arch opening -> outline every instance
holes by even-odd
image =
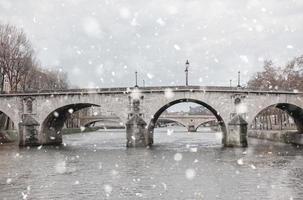
[[[75,104],[71,104],[58,108],[50,113],[42,123],[39,136],[40,143],[45,144],[58,144],[62,143],[62,130],[64,127],[68,129],[70,129],[81,128],[79,123],[80,111],[86,108],[96,107],[100,107],[99,105],[88,103],[79,103]]]
[[[151,143],[153,143],[153,140],[154,130],[160,117],[163,113],[167,112],[168,109],[177,104],[184,103],[192,103],[197,105],[205,109],[206,113],[204,114],[209,114],[213,116],[214,117],[216,121],[218,126],[220,127],[220,131],[222,132],[222,143],[225,143],[227,132],[226,124],[225,123],[223,119],[217,111],[212,106],[208,105],[208,104],[196,99],[185,98],[183,99],[178,99],[168,103],[160,108],[153,116],[148,126],[148,132]],[[191,131],[187,123],[186,125],[187,127],[189,132],[193,132],[198,130],[196,129],[204,123],[201,123],[191,129],[194,131]],[[192,115],[188,115],[188,117],[195,116],[194,114]],[[184,123],[180,123],[183,124],[184,126]]]
[[[280,103],[272,105],[271,105],[263,109],[253,118],[253,122],[251,124],[250,128],[254,129],[269,130],[293,130],[295,129],[301,133],[303,133],[303,109],[293,104],[285,103]]]
[[[202,123],[198,125],[196,129],[198,130],[200,127],[207,127],[214,128],[214,130],[218,130],[215,128],[219,126],[219,125],[217,121],[218,120],[209,120],[211,121],[207,121]]]
[[[248,136],[257,138],[261,139],[265,139],[282,142],[299,144],[300,139],[303,132],[303,109],[296,105],[288,103],[279,103],[277,104],[271,105],[261,110],[253,119],[249,127],[250,128]]]
[[[5,113],[1,111],[0,112],[0,144],[2,143],[13,142],[18,140],[18,133],[16,125],[10,117]]]
[[[157,128],[169,126],[179,125],[185,127],[186,127],[186,125],[182,123],[177,121],[178,120],[167,119],[163,118],[165,119],[158,119],[155,125],[155,128]]]
[[[91,128],[93,127],[103,129],[125,129],[125,125],[118,117],[117,120],[105,119],[98,119],[85,122],[83,125],[86,128]]]

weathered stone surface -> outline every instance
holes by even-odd
[[[146,123],[139,115],[136,114],[131,117],[131,118],[126,124],[127,143],[127,147],[145,147],[149,146],[149,143],[147,134]]]
[[[22,116],[22,120],[19,124],[19,145],[22,146],[31,146],[40,145],[40,143],[38,137],[38,132],[37,128],[40,124],[29,114],[25,114]]]
[[[288,143],[303,145],[303,134],[295,130],[292,131],[288,130],[249,130],[248,133],[248,137],[249,137],[268,140],[277,142]]]
[[[94,105],[95,106],[101,106],[102,114],[107,115],[114,114],[119,117],[123,124],[127,123],[131,104],[130,97],[140,96],[140,109],[141,117],[147,124],[147,131],[150,145],[153,143],[153,133],[154,123],[162,112],[171,105],[182,102],[194,102],[205,106],[213,112],[221,125],[223,132],[223,143],[229,144],[228,138],[237,137],[229,132],[228,123],[238,111],[248,123],[249,128],[255,116],[262,110],[272,105],[281,104],[294,105],[299,108],[303,108],[303,98],[302,93],[287,92],[279,91],[257,91],[241,89],[218,87],[182,86],[176,87],[146,87],[143,89],[137,88],[136,92],[132,92],[132,88],[111,88],[91,90],[74,90],[51,92],[46,92],[21,94],[4,94],[0,95],[0,111],[4,113],[13,121],[18,132],[22,136],[22,132],[17,125],[22,121],[23,114],[29,113],[40,125],[36,127],[39,144],[58,143],[62,142],[62,136],[60,132],[63,126],[63,122],[68,116],[69,109],[77,110]],[[298,111],[295,116],[297,125],[303,124],[303,118]],[[235,99],[241,99],[236,105],[235,104]],[[27,142],[21,141],[21,144],[28,144]],[[20,136],[21,140],[27,139]],[[31,109],[27,108],[30,105]],[[28,102],[30,98],[30,104]]]
[[[229,131],[227,137],[226,141],[225,146],[230,147],[247,147],[247,127],[248,123],[239,115],[236,115],[228,124]]]
[[[22,121],[19,123],[21,126],[38,126],[40,125],[31,115],[27,114],[25,114]]]

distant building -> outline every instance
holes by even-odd
[[[203,106],[197,106],[195,107],[190,107],[189,110],[189,114],[196,115],[210,115],[212,114],[208,109]]]
[[[3,92],[5,93],[9,93],[10,91],[10,86],[9,81],[7,75],[4,75],[4,79],[2,83],[3,83]]]

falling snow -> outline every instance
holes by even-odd
[[[194,179],[196,175],[196,171],[193,169],[190,168],[185,171],[186,177],[189,181],[190,180]]]
[[[176,153],[174,156],[174,160],[177,161],[181,161],[182,159],[182,154],[180,153]]]
[[[24,33],[32,46],[32,58],[24,56],[26,62],[8,73],[6,67],[16,60],[10,52],[6,62],[6,41],[13,42],[14,34],[10,33],[4,37],[0,35],[0,62],[2,77],[0,116],[0,193],[2,199],[203,199],[301,199],[302,149],[300,145],[300,130],[302,97],[302,27],[303,21],[302,12],[303,4],[299,1],[267,1],[249,0],[242,2],[213,0],[209,1],[118,1],[114,0],[96,1],[69,0],[55,1],[18,1],[0,0],[0,25],[8,23]],[[235,115],[242,116],[248,124],[248,133],[252,138],[232,133],[244,127],[234,127],[229,123]],[[247,148],[225,148],[229,143],[241,143],[243,139],[249,141]],[[204,107],[191,101],[208,105],[221,119],[210,119],[211,112]],[[33,67],[20,78],[15,90],[11,84],[18,81],[18,74],[29,65]],[[15,45],[20,52],[19,58],[26,52],[27,44]],[[66,75],[66,87],[59,88],[61,75]],[[140,117],[140,124],[128,122],[135,115]],[[209,117],[206,121],[195,124],[195,120]],[[234,103],[235,96],[240,96],[242,102]],[[295,145],[277,143],[283,139]],[[185,85],[185,78],[188,74],[189,86]],[[135,144],[136,148],[125,148],[130,144]],[[43,76],[57,71],[53,76]],[[136,142],[144,144],[142,149]],[[188,58],[190,65],[184,65]],[[66,88],[71,89],[65,96]],[[135,84],[135,71],[138,76]],[[135,103],[141,105],[137,109]],[[17,146],[29,145],[25,148]],[[107,98],[116,95],[113,99]]]
[[[166,90],[165,88],[164,94],[167,99],[172,99],[174,96],[175,95],[172,89],[171,88],[167,88]]]

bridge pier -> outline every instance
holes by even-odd
[[[29,114],[24,114],[22,118],[23,118],[21,123],[19,123],[19,146],[29,146],[50,145],[58,145],[62,144],[62,135],[61,131],[57,131],[53,128],[45,129],[40,130],[40,124]]]
[[[146,126],[147,125],[145,121],[137,114],[135,114],[126,124],[127,143],[126,146],[129,147],[145,147],[150,146],[150,140],[149,142],[148,132]]]
[[[37,126],[38,128],[40,124],[30,115],[28,114],[24,114],[22,117],[22,121],[23,122],[19,123],[19,146],[36,146],[40,144],[38,136],[39,135],[38,133]]]
[[[197,128],[193,125],[189,125],[188,128],[187,126],[188,132],[197,132]]]
[[[130,106],[129,119],[127,123],[126,124],[126,134],[127,142],[126,146],[129,147],[146,147],[151,145],[150,139],[147,128],[147,123],[142,119],[143,113],[139,111],[141,111],[140,101],[142,101],[144,97],[137,94],[138,95],[129,96],[130,102]],[[134,92],[138,92],[136,87]]]
[[[236,115],[228,124],[228,132],[225,141],[224,146],[229,147],[247,147],[247,123],[240,115]]]

